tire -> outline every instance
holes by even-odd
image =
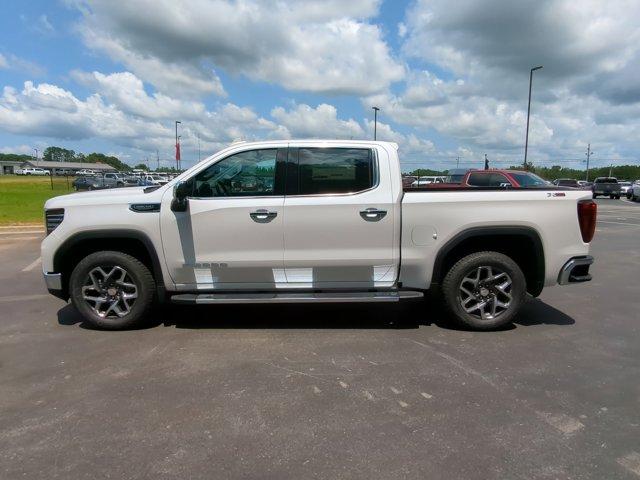
[[[113,330],[127,329],[142,326],[153,304],[155,297],[155,281],[148,268],[133,256],[117,251],[103,251],[90,254],[78,263],[71,274],[69,286],[71,302],[90,326],[98,329]],[[107,299],[101,302],[87,300],[87,296],[98,300]]]
[[[596,199],[597,197],[596,193],[595,195],[594,193],[592,196],[593,199]]]
[[[526,299],[526,280],[519,266],[510,257],[497,252],[485,251],[471,254],[458,261],[447,273],[442,284],[442,295],[447,312],[460,325],[476,330],[493,330],[509,324],[517,314]],[[489,277],[493,277],[493,281],[488,281]],[[474,310],[475,306],[482,307]],[[469,307],[463,307],[463,303]],[[475,285],[473,283],[476,276]],[[510,284],[506,285],[509,280]]]

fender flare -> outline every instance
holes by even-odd
[[[529,292],[534,296],[538,296],[544,287],[545,271],[545,257],[543,244],[540,235],[534,228],[525,226],[484,226],[482,227],[474,227],[463,230],[450,239],[445,244],[438,252],[435,259],[432,275],[432,283],[438,284],[443,273],[444,262],[448,255],[458,246],[471,238],[514,235],[523,236],[527,237],[532,242],[535,252],[535,267],[536,285],[529,285]]]
[[[57,250],[54,255],[53,262],[55,271],[60,271],[61,259],[67,252],[71,251],[74,247],[87,240],[119,239],[126,240],[136,240],[142,243],[146,250],[151,261],[153,274],[156,281],[156,285],[159,296],[161,298],[160,293],[164,294],[165,288],[161,264],[155,246],[147,234],[138,230],[130,229],[106,229],[104,230],[94,230],[76,233],[70,236]]]

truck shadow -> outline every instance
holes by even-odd
[[[188,306],[164,305],[153,312],[146,328],[161,326],[185,329],[416,329],[422,326],[434,325],[438,327],[453,330],[464,330],[450,321],[436,302],[424,301],[415,301],[402,304],[378,304],[374,306],[362,304],[275,305],[244,305]],[[514,323],[502,330],[511,330],[519,326],[550,325],[570,326],[576,323],[574,319],[538,299],[528,301]],[[67,305],[58,311],[58,324],[63,325],[78,325],[83,328],[91,328],[71,305]]]

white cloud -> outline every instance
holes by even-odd
[[[145,91],[143,81],[130,72],[122,72],[106,75],[95,71],[91,73],[79,71],[74,71],[71,76],[81,83],[93,88],[102,96],[124,112],[151,119],[166,118],[198,119],[204,115],[206,109],[203,103],[194,101],[176,99],[160,93],[149,94]]]
[[[10,133],[63,140],[101,139],[122,147],[139,149],[149,152],[158,149],[171,149],[174,142],[174,121],[177,117],[183,121],[181,128],[185,148],[196,148],[198,135],[204,151],[216,149],[238,138],[253,139],[282,133],[282,129],[272,122],[260,117],[250,109],[227,103],[214,110],[208,110],[201,104],[173,99],[162,95],[149,96],[137,89],[143,85],[136,77],[129,73],[112,75],[76,74],[93,78],[94,86],[104,93],[95,93],[83,100],[76,97],[72,93],[57,86],[45,83],[35,85],[30,81],[25,82],[23,89],[19,91],[12,87],[5,87],[0,98],[0,129]],[[126,88],[133,88],[133,98],[126,95]],[[113,84],[122,81],[121,89]]]
[[[372,94],[403,78],[404,68],[392,56],[379,28],[366,21],[377,13],[380,0],[328,1],[315,0],[274,2],[265,0],[171,0],[134,0],[116,3],[104,0],[75,0],[75,4],[84,15],[80,30],[85,41],[91,48],[103,51],[126,66],[142,79],[171,94],[190,92],[197,94],[217,92],[220,88],[211,74],[211,67],[281,85],[288,89],[334,94]],[[194,83],[179,75],[183,70],[199,81]]]
[[[364,138],[364,131],[360,124],[353,119],[343,120],[339,119],[337,110],[333,105],[325,104],[321,104],[314,108],[306,104],[296,105],[288,111],[281,107],[274,108],[271,112],[271,116],[283,126],[286,128],[292,138],[327,138],[360,139]]]
[[[34,148],[31,146],[22,144],[24,145],[8,146],[0,147],[0,153],[9,154],[15,154],[34,155]]]

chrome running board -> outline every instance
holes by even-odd
[[[297,292],[287,293],[247,293],[243,292],[235,293],[180,294],[174,295],[170,298],[173,303],[184,304],[245,304],[268,303],[346,303],[375,302],[379,303],[390,302],[398,302],[404,299],[417,299],[423,297],[423,292],[415,291],[391,291],[389,292],[332,292],[310,293]]]

